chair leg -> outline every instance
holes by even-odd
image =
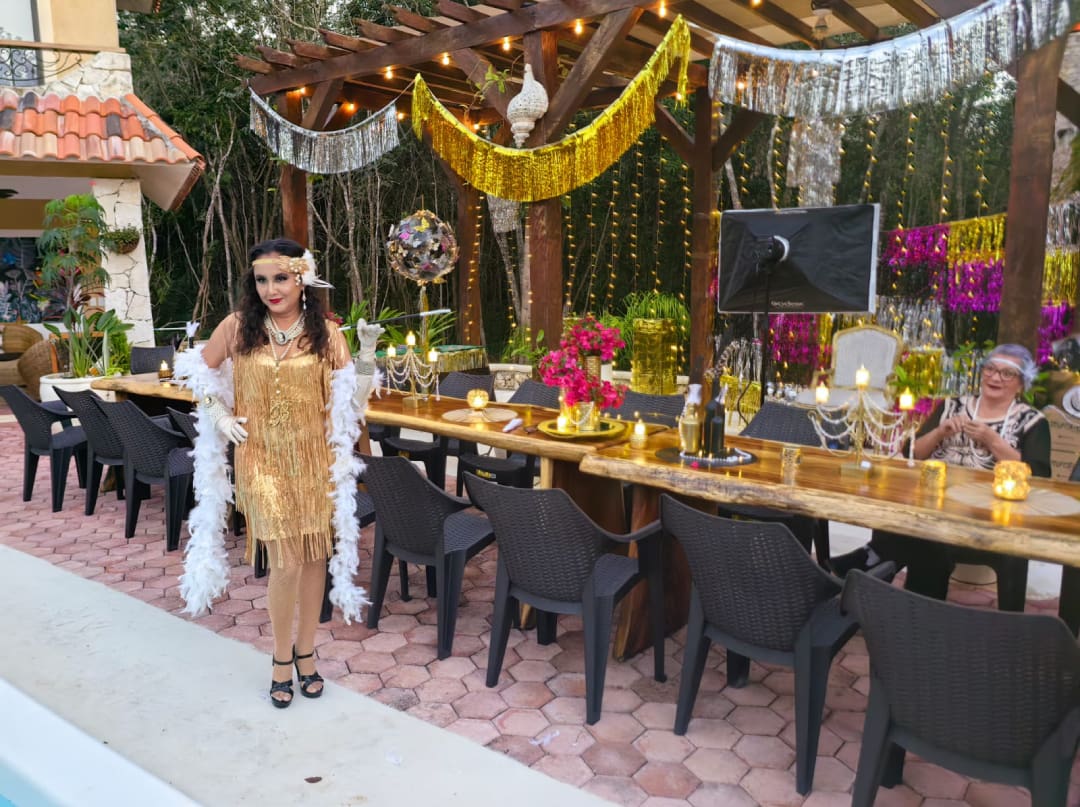
[[[583,613],[585,649],[586,701],[586,724],[593,725],[600,719],[614,608],[614,598],[590,596],[586,585]]]
[[[129,469],[125,475],[125,538],[130,539],[134,535],[142,498],[140,486],[133,469]]]
[[[746,686],[749,681],[750,659],[728,648],[726,656],[727,686],[734,688],[741,688]]]
[[[73,451],[70,447],[62,449],[51,449],[50,454],[50,471],[51,477],[52,511],[57,512],[62,509],[68,472]]]
[[[662,547],[658,539],[653,539],[639,543],[640,562],[647,581],[649,597],[650,620],[653,639],[654,669],[654,680],[661,682],[667,681],[664,667],[665,661],[664,641],[666,630],[666,622],[664,610],[663,572],[662,559]]]
[[[1067,804],[1073,756],[1069,751],[1058,751],[1059,745],[1050,740],[1036,753],[1031,770],[1031,791],[1032,807],[1063,807]]]
[[[333,606],[330,600],[330,593],[332,586],[332,576],[330,572],[329,559],[327,563],[323,602],[320,614],[319,623],[325,623],[331,621],[333,613]]]
[[[125,469],[123,465],[112,466],[112,471],[114,475],[114,482],[116,490],[116,496],[118,501],[123,501],[126,495],[125,486]]]
[[[498,566],[494,603],[492,629],[490,639],[486,680],[486,686],[493,687],[498,684],[509,636],[510,629],[517,606],[517,600],[509,595],[510,584],[509,575],[500,559]]]
[[[377,629],[393,561],[393,556],[386,550],[386,542],[382,530],[376,526],[373,556],[371,591],[371,604],[368,611],[367,627]]]
[[[39,461],[39,455],[33,454],[27,445],[24,450],[24,468],[23,491],[23,501],[27,502],[31,500],[33,490]]]
[[[431,566],[425,566],[425,574],[427,594],[428,598],[437,598],[440,589],[437,584],[437,575],[435,567]]]
[[[102,464],[96,461],[92,452],[88,452],[87,462],[88,468],[85,505],[84,511],[86,516],[90,516],[94,514],[104,468]]]
[[[437,658],[444,659],[451,655],[460,594],[463,580],[466,557],[463,550],[443,556],[435,569],[437,580]]]
[[[700,685],[711,642],[705,634],[704,612],[698,595],[695,590],[691,595],[691,599],[684,651],[684,657],[677,703],[674,734],[679,735],[686,734]]]
[[[860,753],[852,795],[852,807],[872,807],[882,779],[892,744],[889,740],[889,726],[890,722],[888,704],[880,694],[880,687],[872,684],[864,726]]]
[[[537,643],[542,646],[553,644],[557,636],[557,613],[536,610],[536,619]]]
[[[179,546],[181,530],[192,480],[190,475],[186,474],[169,478],[166,484],[165,496],[166,546],[166,551],[175,551]]]
[[[445,490],[446,462],[446,455],[445,451],[439,450],[435,450],[428,453],[424,461],[425,469],[428,479],[441,490]]]
[[[80,489],[85,489],[87,484],[87,475],[86,471],[87,465],[87,448],[84,444],[81,448],[77,448],[74,453],[78,483]]]
[[[1028,562],[1027,558],[1007,557],[1002,557],[994,566],[997,578],[998,602],[998,609],[1004,611],[1022,612],[1025,611],[1028,574]]]
[[[412,600],[409,588],[409,581],[407,563],[403,560],[398,560],[399,585],[402,601],[407,602]]]
[[[802,795],[809,793],[812,787],[822,719],[826,696],[831,657],[828,648],[813,648],[801,636],[796,648],[795,671],[795,711],[796,733],[796,789]]]
[[[830,545],[829,522],[827,519],[817,519],[814,527],[813,536],[814,549],[817,563],[824,569],[829,570],[831,550]]]
[[[460,499],[463,495],[464,483],[464,472],[462,472],[459,464],[459,468],[456,477],[456,494]]]

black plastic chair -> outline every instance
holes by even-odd
[[[623,403],[620,407],[608,410],[604,414],[630,421],[634,421],[638,415],[647,423],[657,423],[672,427],[677,426],[677,420],[685,405],[685,398],[681,395],[658,395],[641,393],[630,390],[626,392]]]
[[[1070,474],[1069,481],[1074,482],[1080,482],[1080,456],[1077,460]]]
[[[24,457],[23,502],[31,500],[39,458],[48,455],[50,462],[51,494],[52,513],[62,509],[70,463],[74,455],[80,487],[85,486],[86,456],[87,444],[85,430],[81,427],[66,427],[54,435],[52,425],[58,422],[68,426],[73,414],[68,411],[60,412],[58,407],[49,407],[33,400],[21,389],[13,385],[0,386],[0,394],[9,405],[24,434]]]
[[[367,627],[377,629],[393,559],[435,568],[437,607],[437,653],[440,660],[451,655],[459,599],[466,561],[494,541],[492,529],[486,516],[470,509],[470,502],[450,495],[427,479],[407,460],[401,457],[364,457],[367,466],[364,479],[375,508],[376,523],[371,588],[371,605],[368,612]]]
[[[808,415],[809,410],[802,407],[766,400],[747,426],[743,430],[740,436],[807,446],[821,447],[821,441]],[[743,505],[721,505],[719,515],[785,524],[809,553],[813,547],[818,564],[825,569],[829,568],[830,551],[829,520],[794,514],[772,508]]]
[[[374,503],[369,493],[363,490],[358,489],[356,495],[356,511],[355,516],[361,529],[369,525],[375,521],[375,512]],[[330,591],[332,583],[328,559],[327,566],[323,603],[319,622],[323,623],[331,621],[333,608],[330,598]]]
[[[140,347],[136,346],[131,348],[130,369],[131,374],[155,373],[159,370],[162,362],[166,362],[171,369],[173,365],[174,357],[174,350],[173,346],[151,347]]]
[[[384,456],[401,456],[424,464],[428,479],[439,488],[445,487],[446,467],[446,456],[457,456],[463,453],[477,453],[476,443],[440,437],[432,441],[403,438],[399,435],[384,435],[379,441]],[[490,375],[477,375],[451,371],[439,384],[440,397],[465,399],[468,392],[473,389],[483,389],[494,398],[494,377]]]
[[[846,579],[841,603],[861,625],[869,653],[871,684],[852,803],[856,807],[871,807],[881,784],[890,788],[902,780],[905,751],[969,777],[1026,787],[1031,793],[1033,807],[1066,806],[1072,764],[1080,741],[1080,648],[1064,623],[1052,616],[1005,613],[950,604],[905,591],[855,570]]]
[[[104,412],[123,445],[125,461],[125,537],[130,539],[134,534],[142,499],[149,497],[149,485],[163,485],[165,490],[166,551],[176,550],[179,546],[181,527],[188,510],[193,478],[194,462],[185,436],[154,421],[130,401],[110,403],[95,399],[95,404]]]
[[[72,391],[56,388],[59,398],[78,418],[86,434],[87,442],[87,475],[85,515],[94,515],[103,471],[105,467],[114,467],[116,476],[116,493],[118,500],[124,499],[124,458],[123,445],[108,419],[94,402],[100,397],[89,391]]]
[[[463,494],[463,482],[465,473],[472,473],[489,481],[521,488],[531,488],[536,474],[536,457],[532,455],[511,454],[506,457],[498,457],[474,453],[461,453],[458,458],[456,490],[458,497]],[[529,405],[557,409],[559,405],[559,388],[526,379],[509,399],[509,403],[517,405]]]
[[[545,645],[555,640],[555,614],[580,614],[584,624],[586,694],[586,723],[595,724],[600,718],[614,607],[642,579],[648,580],[654,659],[654,678],[664,681],[664,624],[660,534],[658,521],[627,535],[613,534],[596,525],[561,489],[524,489],[499,485],[469,474],[465,481],[470,497],[489,517],[494,528],[498,549],[498,565],[486,683],[491,688],[498,684],[510,630],[519,601],[537,608],[538,641]],[[606,552],[608,546],[637,542],[639,558]]]
[[[738,521],[703,513],[664,494],[661,498],[661,521],[665,532],[678,540],[686,552],[692,581],[689,617],[674,731],[676,735],[686,734],[711,643],[715,641],[727,649],[727,685],[740,689],[748,680],[751,659],[795,668],[796,788],[804,796],[812,786],[829,672],[833,657],[857,631],[857,624],[840,612],[841,582],[813,563],[784,524]]]

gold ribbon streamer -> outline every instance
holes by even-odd
[[[605,109],[591,124],[556,143],[532,149],[514,149],[496,145],[477,136],[459,121],[435,98],[421,76],[417,76],[413,92],[412,121],[415,135],[422,137],[425,126],[430,130],[432,148],[461,177],[482,192],[492,196],[519,201],[534,201],[561,196],[597,177],[632,147],[641,133],[654,122],[654,101],[660,86],[678,61],[677,91],[682,99],[687,95],[687,66],[690,55],[690,37],[688,25],[680,14],[676,19],[651,58],[614,103]]]
[[[1072,305],[1077,296],[1078,276],[1080,272],[1080,252],[1075,246],[1064,248],[1048,248],[1045,259],[1043,278],[1043,301],[1051,304],[1062,303]]]
[[[949,224],[947,261],[950,267],[955,267],[960,264],[978,261],[989,263],[1003,258],[1006,216],[1002,214],[956,221]]]

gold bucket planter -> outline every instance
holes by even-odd
[[[645,394],[663,395],[674,394],[677,390],[677,329],[674,319],[643,319],[633,319],[634,337],[633,342],[631,389]]]

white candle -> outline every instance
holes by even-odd
[[[817,404],[823,405],[828,403],[830,395],[829,390],[825,383],[821,382],[816,389],[815,394],[815,399]]]
[[[646,425],[640,417],[634,425],[632,434],[630,440],[630,444],[632,448],[639,449],[645,448],[647,440],[647,430]]]
[[[559,415],[557,419],[557,432],[562,433],[567,433],[569,430],[569,418],[563,415]]]
[[[905,388],[904,392],[899,396],[899,407],[900,411],[908,412],[914,409],[915,401],[912,393],[909,388]]]
[[[439,359],[439,354],[436,349],[432,348],[428,354],[428,362],[433,365],[437,364]]]
[[[855,386],[859,389],[865,389],[869,386],[870,380],[870,376],[869,372],[864,366],[860,366],[855,375]]]
[[[415,348],[416,344],[416,337],[414,333],[410,331],[406,336],[406,345],[407,349]]]

